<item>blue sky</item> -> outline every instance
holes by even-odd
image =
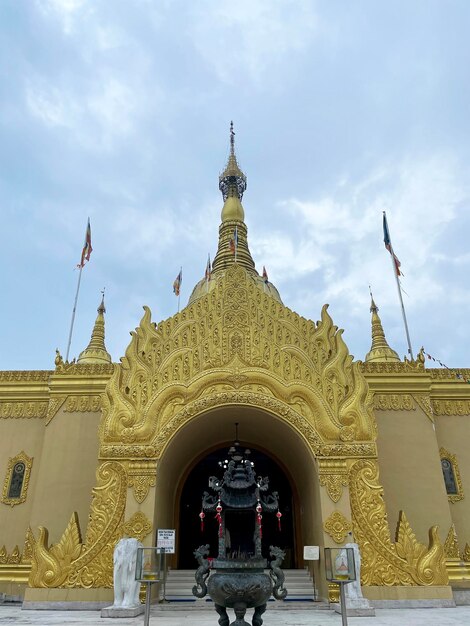
[[[0,209],[3,226],[0,323],[1,333],[0,369],[52,369],[56,346],[65,353],[85,227],[90,215],[94,252],[83,273],[71,354],[75,357],[88,343],[102,288],[106,286],[106,344],[115,361],[124,353],[131,331],[140,321],[143,304],[149,305],[156,322],[177,312],[171,283],[183,265],[182,304],[203,274],[208,252],[215,256],[222,199],[218,190],[218,175],[227,160],[229,121],[234,119],[239,161],[249,180],[244,202],[250,247],[259,272],[264,265],[287,306],[316,321],[325,302],[355,358],[363,358],[370,347],[369,282],[373,289],[389,343],[403,356],[407,348],[389,255],[383,245],[381,217],[385,208],[395,250],[402,263],[404,296],[414,351],[421,347],[452,367],[470,366],[468,350],[470,196],[469,192],[470,4],[464,0],[403,2],[399,1],[205,0],[3,0],[0,4]]]

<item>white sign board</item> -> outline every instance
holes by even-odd
[[[175,537],[176,531],[173,529],[157,529],[157,548],[164,549],[166,554],[175,554]]]
[[[319,546],[304,546],[304,560],[319,560]]]

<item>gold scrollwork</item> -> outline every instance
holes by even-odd
[[[446,461],[450,464],[453,475],[455,479],[455,485],[458,493],[448,493],[448,502],[455,503],[464,499],[463,487],[456,455],[449,453],[445,448],[441,447],[440,450],[440,456],[441,462]]]
[[[467,542],[466,544],[462,556],[463,561],[468,562],[470,562],[470,546]]]
[[[130,519],[123,525],[123,530],[129,537],[133,537],[137,539],[142,542],[145,537],[152,531],[152,525],[149,519],[140,510],[132,515]]]
[[[149,492],[150,488],[156,486],[156,467],[154,461],[131,461],[128,472],[128,486],[133,488],[134,497],[140,505],[146,498]]]
[[[345,538],[352,530],[352,525],[345,517],[342,513],[338,511],[334,511],[327,519],[324,524],[324,529],[333,539],[336,543],[340,544],[344,543]]]
[[[66,396],[55,396],[50,398],[47,409],[46,422],[47,427],[64,403],[66,399]]]
[[[400,512],[395,543],[391,542],[382,487],[379,482],[378,462],[370,460],[359,460],[350,469],[350,496],[354,536],[360,548],[363,559],[361,579],[363,585],[446,585],[448,581],[444,550],[439,538],[436,525],[429,530],[429,547],[418,542],[403,512]]]
[[[26,501],[33,458],[28,457],[23,450],[21,453],[9,459],[7,470],[4,482],[3,493],[1,501],[5,504],[12,506],[22,503]],[[9,493],[15,469],[19,465],[23,466],[23,478],[20,492],[18,497],[10,497]]]

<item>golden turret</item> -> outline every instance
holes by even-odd
[[[104,293],[101,302],[97,310],[98,314],[94,326],[88,347],[80,353],[77,363],[111,363],[111,355],[106,351],[105,342],[105,325],[104,314],[106,311],[104,303]]]
[[[378,314],[378,310],[371,293],[371,305],[370,310],[372,314],[372,342],[371,349],[367,354],[365,358],[365,362],[383,362],[390,361],[399,362],[400,359],[397,353],[388,345],[382,325],[381,319]]]
[[[226,167],[219,177],[219,188],[222,194],[224,202],[221,214],[221,223],[219,227],[219,235],[218,248],[212,266],[211,281],[202,280],[196,285],[189,299],[189,304],[211,291],[215,286],[219,277],[223,276],[226,270],[235,263],[243,267],[262,291],[281,302],[277,289],[257,272],[248,246],[246,225],[244,221],[245,216],[242,204],[242,200],[247,184],[245,175],[239,166],[235,152],[235,134],[232,121],[230,127],[230,153]]]

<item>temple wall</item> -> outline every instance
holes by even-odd
[[[462,552],[466,543],[470,543],[470,456],[469,452],[470,432],[470,415],[445,415],[436,417],[436,433],[439,448],[443,447],[448,452],[456,457],[462,485],[463,495],[463,499],[449,504],[450,513],[455,526],[460,549]]]
[[[100,412],[65,412],[61,408],[46,428],[41,460],[36,469],[37,476],[31,515],[31,527],[35,533],[38,526],[45,526],[49,531],[49,542],[58,542],[74,511],[78,511],[82,534],[85,534],[91,499],[92,488],[96,485],[95,473],[97,468],[99,443],[98,432]]]
[[[29,483],[25,502],[12,506],[0,502],[0,547],[5,546],[9,554],[17,544],[22,552],[27,529],[30,524],[33,498],[37,483],[45,428],[43,419],[31,418],[1,419],[0,454],[0,487],[3,492],[9,459],[23,451],[29,457],[33,458]]]
[[[441,467],[438,442],[433,424],[420,408],[416,407],[413,411],[375,411],[378,427],[378,446],[380,477],[383,486],[388,520],[392,536],[394,538],[399,511],[403,509],[419,542],[427,544],[429,527],[438,524],[441,540],[444,542],[452,522]]]

